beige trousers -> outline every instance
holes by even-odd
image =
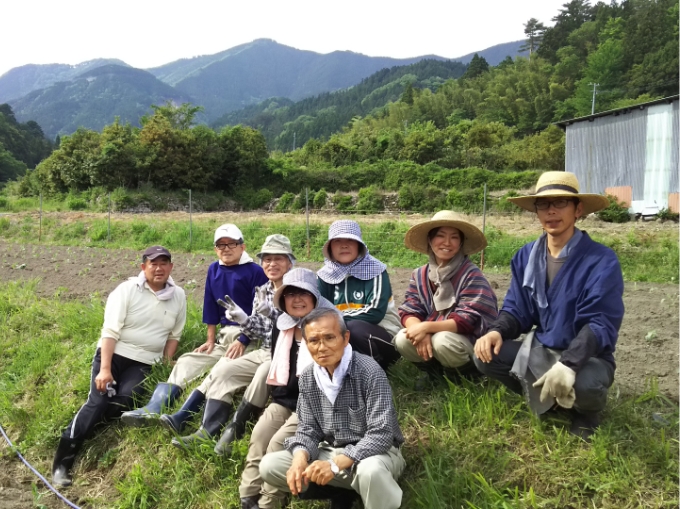
[[[342,472],[329,482],[330,485],[353,490],[360,493],[365,509],[396,509],[400,507],[402,498],[402,491],[398,484],[397,480],[403,471],[405,464],[399,448],[392,447],[387,453],[366,458],[358,463],[353,473]],[[286,474],[292,463],[293,456],[288,450],[267,454],[260,462],[260,474],[265,482],[282,491],[289,492],[286,478]],[[343,448],[334,448],[325,443],[320,445],[318,460],[327,461],[344,452]]]
[[[262,374],[258,369],[265,363],[270,364],[271,360],[270,350],[258,349],[247,353],[236,359],[230,359],[224,356],[218,360],[198,389],[209,399],[216,399],[231,404],[234,392],[248,385],[248,401],[254,405],[263,408],[267,402],[269,391],[266,381],[268,370]],[[260,373],[259,379],[255,374]]]
[[[463,366],[473,359],[474,351],[474,346],[465,336],[451,332],[440,332],[432,335],[432,343],[433,357],[445,367],[456,368]],[[425,361],[418,354],[415,346],[413,346],[406,336],[406,329],[402,329],[395,338],[395,345],[400,354],[407,360],[414,363],[420,363]]]
[[[217,343],[210,354],[190,352],[181,355],[177,361],[168,379],[168,383],[178,385],[183,389],[192,382],[201,376],[207,371],[211,369],[225,354],[228,346],[240,336],[240,328],[235,326],[225,326],[220,329]]]
[[[289,409],[273,402],[266,409],[254,427],[248,448],[248,452],[239,490],[241,498],[261,495],[258,504],[261,509],[269,509],[279,507],[281,500],[286,494],[262,480],[259,469],[262,458],[266,454],[283,450],[283,440],[295,434],[298,422],[296,414]]]

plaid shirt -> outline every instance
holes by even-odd
[[[354,352],[342,386],[334,404],[330,402],[318,385],[314,377],[313,366],[306,367],[299,379],[300,394],[297,405],[297,413],[299,422],[295,436],[286,439],[285,446],[291,453],[298,449],[303,449],[308,453],[310,462],[318,458],[318,447],[322,440],[337,448],[344,448],[344,454],[356,462],[375,455],[385,454],[392,446],[399,447],[404,441],[398,422],[392,399],[392,392],[385,373],[373,359],[367,356]]]
[[[247,319],[245,323],[241,325],[241,332],[251,341],[255,340],[261,343],[259,348],[267,349],[271,348],[272,341],[271,337],[273,325],[281,312],[281,311],[275,308],[273,302],[273,298],[275,291],[274,286],[270,280],[265,285],[267,290],[266,297],[272,310],[271,317],[266,317],[254,311],[257,308],[259,301],[257,293],[255,295],[252,308],[253,312]]]

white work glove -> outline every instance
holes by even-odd
[[[575,393],[573,387],[575,382],[576,372],[572,369],[559,362],[557,362],[540,378],[533,384],[533,388],[543,386],[540,396],[540,401],[543,402],[550,397],[554,397],[559,405],[565,408],[571,408],[575,400]]]
[[[256,296],[257,304],[253,312],[261,315],[265,317],[270,317],[273,311],[268,298],[267,297],[267,284],[256,288]]]
[[[230,321],[235,322],[241,325],[245,323],[248,319],[248,315],[236,304],[230,296],[226,295],[224,297],[224,301],[218,301],[225,309],[225,317]]]

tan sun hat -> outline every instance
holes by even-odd
[[[432,219],[412,226],[407,232],[405,238],[405,244],[408,249],[425,254],[429,254],[428,250],[429,246],[428,234],[432,229],[440,227],[452,227],[457,229],[462,232],[464,236],[462,252],[467,255],[476,253],[481,251],[488,245],[485,237],[481,230],[464,219],[460,215],[448,210],[443,210],[436,213]]]
[[[549,171],[544,173],[539,177],[534,195],[510,198],[507,199],[519,207],[535,213],[535,202],[537,198],[555,197],[574,198],[578,198],[583,204],[583,216],[599,211],[609,206],[609,201],[607,197],[602,195],[597,194],[579,193],[580,186],[577,178],[575,174],[569,172],[559,171]]]
[[[296,259],[292,251],[290,240],[286,236],[279,234],[275,234],[267,236],[260,251],[256,256],[261,260],[265,254],[278,254],[287,255],[292,263],[295,263]]]

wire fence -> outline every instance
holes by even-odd
[[[432,217],[433,212],[405,211],[320,211],[312,207],[312,192],[307,188],[300,193],[305,206],[296,213],[275,213],[270,211],[197,213],[194,193],[188,192],[188,205],[182,213],[152,213],[132,214],[115,212],[110,193],[100,201],[106,208],[105,214],[84,211],[64,213],[44,210],[42,195],[40,197],[37,218],[30,214],[12,215],[0,218],[0,237],[20,239],[29,242],[47,242],[55,244],[100,247],[142,249],[150,245],[161,244],[169,249],[181,252],[210,253],[213,248],[213,234],[216,227],[224,223],[236,223],[241,230],[249,252],[254,254],[268,235],[275,233],[286,235],[290,240],[297,258],[302,261],[323,262],[322,248],[327,239],[328,226],[336,219],[350,217],[361,225],[365,242],[372,254],[390,266],[399,267],[415,267],[423,264],[426,256],[407,250],[404,244],[405,233],[412,225]],[[486,234],[489,245],[486,250],[471,257],[481,267],[506,266],[517,249],[527,241],[532,232],[518,237],[504,234],[497,225],[499,221],[508,224],[508,214],[489,210],[489,195],[485,186],[483,190],[484,201],[480,215],[463,215]]]

